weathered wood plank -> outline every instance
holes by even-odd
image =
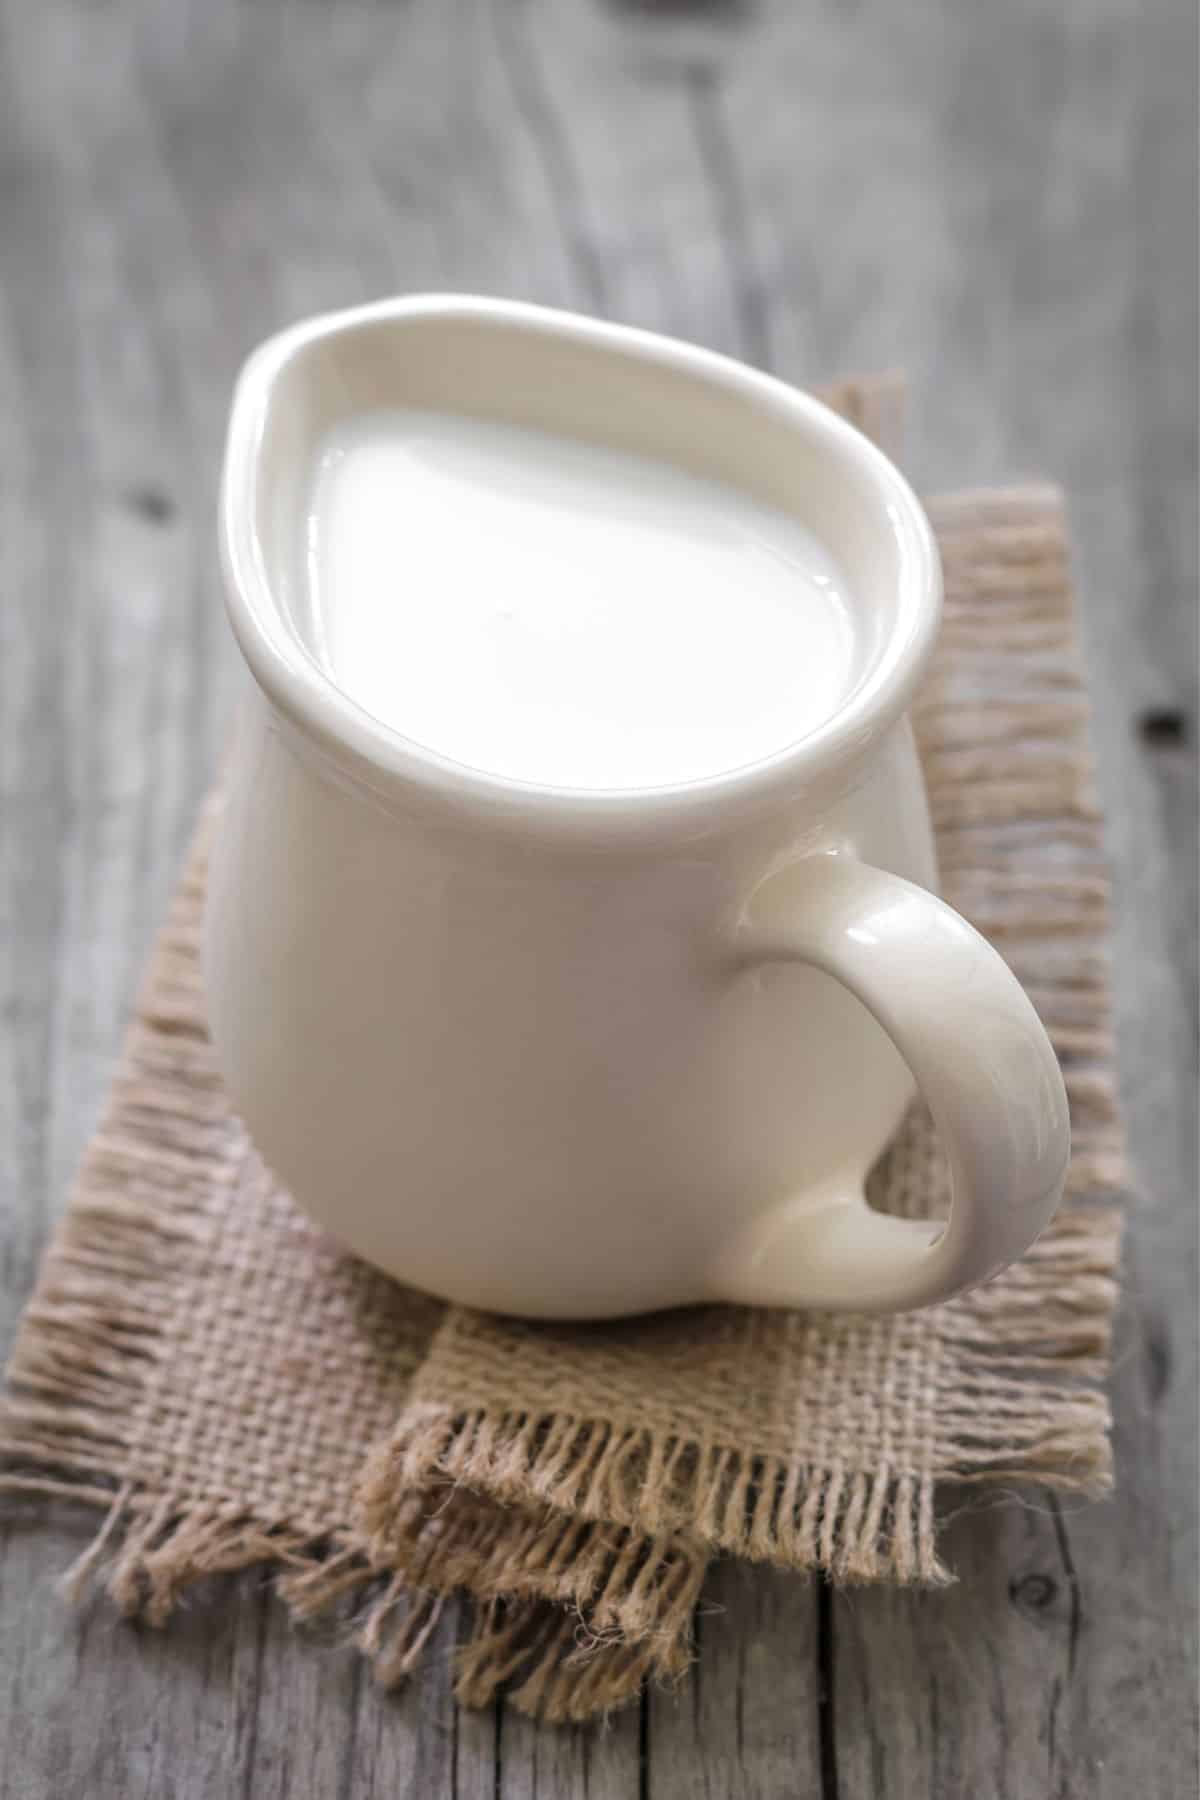
[[[1028,195],[1065,194],[1055,160],[1070,142],[1087,172],[1067,215],[1076,227],[1045,264],[1020,270],[1029,291],[1004,298],[999,325],[1013,369],[1044,370],[1040,382],[991,388],[1009,466],[1029,467],[1040,421],[1052,449],[1041,454],[1072,490],[1101,775],[1116,876],[1116,1002],[1123,1088],[1141,1194],[1131,1222],[1114,1386],[1118,1494],[1101,1508],[988,1509],[964,1518],[955,1534],[963,1588],[925,1601],[876,1594],[838,1602],[839,1792],[889,1791],[988,1794],[1171,1795],[1195,1780],[1196,1422],[1192,1378],[1195,1366],[1196,1196],[1195,766],[1185,747],[1148,747],[1137,728],[1147,708],[1195,721],[1194,406],[1171,384],[1195,385],[1195,315],[1174,285],[1149,278],[1175,254],[1169,231],[1195,235],[1179,175],[1165,167],[1163,115],[1190,111],[1193,21],[1180,15],[1146,39],[1128,40],[1117,12],[1097,7],[1088,20],[1057,21],[1030,35],[1026,79],[1032,91],[1035,57],[1050,55],[1059,77],[1035,130],[1042,138],[1040,169],[1020,150]],[[958,146],[961,174],[983,183],[999,147],[972,127]],[[985,61],[959,78],[983,108],[991,78]],[[1131,160],[1143,203],[1123,204]],[[1055,311],[1050,293],[1077,296],[1077,307]],[[990,253],[967,238],[962,265]],[[972,54],[987,59],[986,31]]]
[[[1088,1512],[990,1508],[955,1520],[949,1548],[965,1580],[947,1595],[817,1598],[787,1578],[727,1567],[712,1577],[699,1683],[599,1732],[545,1733],[512,1716],[456,1716],[449,1701],[450,1617],[426,1677],[397,1699],[375,1693],[351,1654],[293,1633],[254,1579],[200,1597],[168,1636],[130,1632],[98,1608],[74,1626],[52,1600],[53,1578],[91,1528],[65,1517],[52,1532],[19,1513],[0,1524],[0,1795],[427,1792],[524,1796],[816,1792],[854,1794],[1187,1792],[1193,1761],[1195,1534],[1195,769],[1191,745],[1172,741],[1173,715],[1194,735],[1195,376],[1194,14],[1170,0],[1135,15],[1111,0],[1060,13],[924,0],[913,8],[605,5],[598,0],[414,0],[408,8],[203,1],[5,4],[0,65],[0,519],[5,1077],[1,1098],[0,1338],[6,1345],[51,1217],[102,1097],[138,965],[226,724],[234,674],[221,623],[210,520],[230,378],[247,347],[286,318],[402,287],[469,287],[582,306],[700,339],[808,381],[849,366],[905,364],[919,400],[914,466],[928,486],[1043,472],[1067,485],[1076,526],[1118,903],[1117,1000],[1125,1095],[1146,1198],[1135,1220],[1117,1392],[1120,1492]],[[1168,722],[1144,742],[1135,725],[1151,709]]]
[[[697,1662],[678,1694],[654,1694],[648,1710],[649,1800],[755,1800],[758,1796],[826,1793],[821,1780],[822,1747],[819,1710],[818,1619],[815,1584],[805,1579],[724,1560],[714,1565],[707,1579],[697,1622]]]

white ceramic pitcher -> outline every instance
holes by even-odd
[[[705,1300],[881,1310],[923,1306],[988,1277],[1024,1251],[1056,1208],[1069,1149],[1066,1099],[1058,1065],[1033,1008],[995,951],[939,898],[926,800],[906,712],[933,649],[940,612],[940,572],[929,525],[904,479],[860,434],[814,400],[716,354],[619,327],[500,301],[417,297],[315,320],[278,336],[250,358],[234,397],[221,527],[232,623],[255,684],[242,722],[210,876],[206,971],[213,1036],[230,1090],[264,1156],[303,1206],[354,1250],[401,1280],[463,1302],[540,1317],[603,1316]],[[813,733],[753,767],[673,788],[614,793],[538,788],[451,763],[369,716],[334,684],[305,647],[297,530],[314,443],[338,419],[385,404],[430,407],[529,424],[673,460],[793,512],[825,541],[852,582],[870,628],[865,672],[839,711]],[[953,1210],[947,1226],[885,1218],[865,1206],[863,1179],[911,1100],[915,1080],[933,1110],[953,1167]]]

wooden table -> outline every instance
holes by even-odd
[[[1115,1381],[1119,1491],[1103,1506],[995,1499],[956,1518],[945,1541],[962,1583],[941,1594],[850,1593],[728,1564],[711,1578],[698,1669],[679,1698],[655,1696],[604,1731],[540,1731],[513,1714],[457,1715],[447,1689],[452,1620],[426,1677],[398,1698],[380,1697],[356,1656],[296,1634],[254,1577],[203,1594],[166,1636],[127,1628],[99,1606],[73,1621],[52,1586],[95,1522],[6,1508],[0,1534],[0,1790],[6,1796],[500,1797],[905,1796],[1175,1798],[1195,1790],[1196,1430],[1195,109],[1196,11],[1186,0],[1123,1],[819,0],[819,4],[626,0],[0,0],[0,519],[4,941],[0,1349],[5,1348],[110,1073],[137,971],[226,729],[234,677],[214,555],[214,482],[231,379],[246,349],[285,320],[400,289],[472,288],[578,307],[705,341],[804,382],[852,369],[904,366],[917,396],[910,468],[927,488],[1046,474],[1069,490],[1117,899],[1116,989],[1123,1091],[1143,1194],[1132,1219]]]

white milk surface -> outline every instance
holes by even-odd
[[[340,425],[319,445],[312,469],[304,549],[312,650],[339,687],[375,718],[445,758],[516,781],[577,789],[636,789],[696,781],[761,760],[809,733],[834,712],[857,678],[862,636],[844,577],[818,539],[795,519],[725,485],[664,462],[504,423],[415,410],[367,413]]]

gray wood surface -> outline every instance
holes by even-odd
[[[947,1537],[962,1583],[940,1595],[837,1594],[764,1571],[718,1568],[701,1618],[702,1660],[689,1686],[597,1731],[540,1731],[514,1715],[456,1716],[447,1691],[452,1618],[428,1674],[399,1698],[381,1698],[352,1654],[294,1632],[253,1577],[202,1594],[165,1637],[62,1609],[52,1585],[91,1521],[8,1507],[0,1524],[0,1794],[7,1796],[459,1796],[466,1800],[775,1795],[1169,1799],[1195,1791],[1196,1407],[1196,426],[1195,9],[1190,0],[914,1],[588,0],[0,0],[0,625],[4,1071],[0,1095],[0,1352],[6,1348],[44,1240],[102,1099],[138,968],[226,727],[235,675],[220,609],[212,523],[218,451],[231,378],[248,347],[290,317],[399,289],[465,288],[570,304],[699,339],[805,382],[851,368],[903,365],[916,389],[913,471],[930,488],[1040,474],[1063,482],[1071,502],[1117,898],[1116,988],[1123,1090],[1143,1194],[1133,1215],[1115,1387],[1119,1489],[1103,1506],[965,1498]]]

